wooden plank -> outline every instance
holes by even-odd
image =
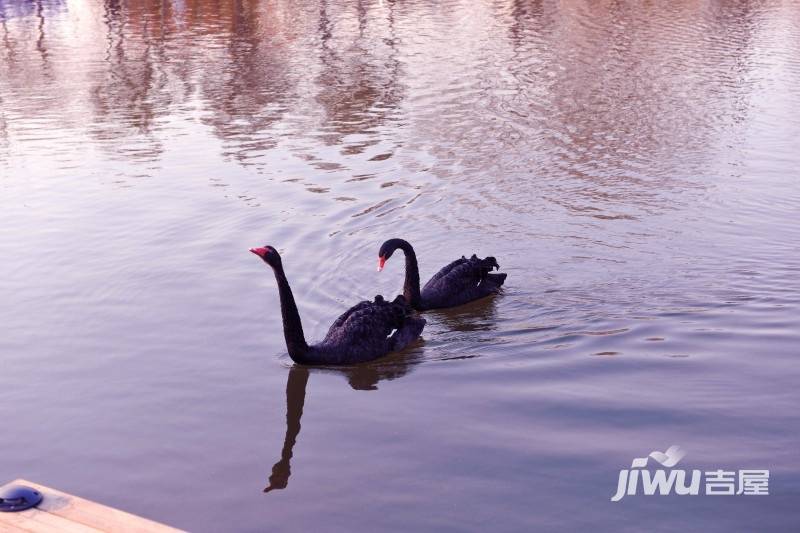
[[[0,513],[0,531],[4,532],[8,531],[7,526],[12,527],[14,532],[33,533],[56,531],[67,533],[102,533],[102,531],[41,510],[35,509],[26,510],[26,511],[6,513]]]
[[[2,520],[0,520],[0,531],[3,531],[5,533],[29,533],[29,530],[25,530],[13,525],[6,523]]]
[[[2,528],[0,531],[3,531],[5,533],[29,533],[29,531],[7,524],[0,520],[0,525]]]
[[[49,532],[62,531],[73,533],[117,532],[124,533],[175,533],[181,531],[171,527],[119,510],[87,500],[26,480],[19,479],[10,483],[26,485],[40,491],[44,498],[37,508],[15,513],[0,513],[0,530],[5,531],[5,526],[15,527],[19,531]]]
[[[4,533],[30,533],[30,529],[23,529],[19,526],[7,523],[0,519],[0,530]]]

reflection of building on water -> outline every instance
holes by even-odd
[[[395,111],[401,95],[396,86],[400,71],[393,25],[393,7],[383,10],[371,5],[299,5],[288,1],[252,2],[187,0],[163,2],[152,0],[131,3],[112,0],[88,4],[41,0],[37,2],[0,2],[0,15],[7,45],[0,55],[0,67],[8,67],[10,87],[33,85],[51,98],[50,111],[59,111],[61,121],[82,125],[99,144],[124,158],[156,159],[162,153],[167,116],[188,106],[198,105],[199,119],[221,140],[224,152],[244,164],[274,147],[282,136],[272,129],[295,109],[322,107],[321,124],[295,124],[298,130],[323,132],[329,144],[339,143],[344,136],[374,128]],[[68,24],[80,33],[81,46],[63,48],[63,42],[48,42],[44,34],[58,23]],[[29,56],[32,48],[54,54],[51,72]],[[61,67],[78,61],[91,66],[89,72],[77,72]],[[50,20],[56,13],[69,11],[62,20]],[[29,113],[41,112],[42,98]],[[308,37],[318,42],[320,47],[308,46]],[[353,29],[346,24],[354,17],[358,20]],[[89,91],[74,92],[88,85]],[[70,106],[63,106],[66,93]],[[11,57],[14,51],[23,52],[17,57]],[[358,153],[365,148],[349,147]],[[15,104],[34,105],[23,100]]]
[[[258,3],[239,5],[230,16],[230,30],[219,40],[212,53],[216,57],[203,70],[203,75],[197,79],[199,92],[208,107],[201,121],[211,127],[215,135],[223,141],[225,153],[243,163],[275,147],[279,137],[271,133],[272,126],[283,118],[297,100],[295,87],[305,72],[290,68],[288,60],[292,54],[289,48],[294,37],[280,26],[281,18],[263,10]]]
[[[0,162],[6,159],[8,155],[9,142],[8,131],[8,127],[6,115],[3,109],[3,105],[4,101],[0,93]]]
[[[756,64],[753,44],[781,11],[763,11],[755,3],[693,2],[661,3],[635,10],[620,8],[618,2],[462,2],[442,11],[422,2],[264,1],[159,0],[84,2],[61,0],[0,1],[0,88],[7,106],[23,117],[45,117],[55,125],[89,134],[98,145],[122,158],[160,159],[177,115],[188,129],[202,123],[220,142],[223,153],[244,164],[255,163],[280,142],[291,139],[289,150],[322,171],[341,167],[341,157],[364,155],[375,143],[389,144],[381,155],[388,158],[396,145],[414,150],[416,139],[427,139],[418,151],[435,156],[437,172],[452,166],[461,181],[486,172],[487,160],[495,164],[495,181],[509,180],[527,195],[525,178],[540,160],[547,159],[552,180],[536,180],[536,188],[561,186],[576,191],[567,209],[585,209],[584,200],[600,206],[635,197],[640,204],[652,203],[654,189],[671,186],[670,177],[642,176],[640,168],[649,161],[702,165],[692,148],[716,142],[730,123],[743,122],[750,110],[748,73]],[[432,32],[444,26],[452,29],[446,51]],[[13,139],[17,127],[7,114],[4,137]],[[29,98],[29,87],[37,87],[38,99]],[[319,141],[337,150],[319,149]]]
[[[397,108],[403,97],[402,87],[398,81],[403,71],[398,57],[397,42],[394,25],[394,2],[387,6],[386,27],[382,28],[382,17],[369,13],[362,0],[355,4],[355,20],[351,17],[343,18],[341,13],[335,13],[328,1],[322,0],[320,4],[318,33],[320,37],[320,69],[317,80],[320,90],[316,98],[325,110],[324,139],[327,144],[340,144],[345,136],[376,128],[392,118],[397,119]],[[361,153],[368,144],[349,146],[350,153]],[[343,29],[338,29],[333,20],[339,14],[338,26],[345,25]]]
[[[0,2],[0,21],[21,17],[40,17],[44,15],[49,15],[55,12],[63,11],[67,8],[65,0],[4,0]]]
[[[367,130],[381,123],[395,107],[400,96],[396,89],[399,62],[395,58],[394,41],[375,20],[381,13],[369,13],[361,1],[354,9],[359,21],[355,39],[350,35],[352,28],[341,26],[349,20],[350,5],[329,8],[323,0],[317,10],[287,2],[258,3],[186,1],[178,4],[149,0],[120,8],[117,2],[107,2],[104,18],[107,24],[110,53],[107,75],[102,78],[103,91],[96,91],[95,106],[100,122],[114,122],[112,110],[123,106],[140,106],[139,122],[131,125],[138,135],[151,131],[154,118],[148,108],[151,100],[165,100],[166,106],[197,97],[202,104],[201,119],[223,143],[225,153],[245,164],[275,146],[280,138],[271,128],[294,109],[323,106],[323,124],[302,124],[298,128],[322,130],[329,144],[337,144],[346,135]],[[316,35],[322,50],[318,55],[313,48],[297,45],[298,38]],[[140,94],[124,94],[132,89],[126,69],[138,80]],[[192,45],[179,48],[171,44],[177,39],[189,39]],[[308,92],[307,81],[315,77],[317,92]],[[372,34],[367,31],[371,20],[377,28]],[[126,65],[114,60],[124,54]],[[182,85],[187,88],[175,94],[174,88]],[[338,24],[335,31],[332,20],[335,16]],[[300,86],[307,92],[298,95]]]

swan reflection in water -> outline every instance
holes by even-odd
[[[453,308],[438,309],[426,312],[425,316],[430,324],[435,324],[436,327],[443,326],[446,331],[464,334],[497,331],[497,306],[500,295],[493,295]],[[464,340],[480,340],[479,338],[471,336]],[[428,329],[433,329],[429,324]]]
[[[377,390],[378,381],[395,379],[406,375],[421,358],[421,351],[422,342],[418,341],[414,349],[384,358],[376,362],[350,367],[308,367],[295,364],[289,369],[286,388],[286,431],[280,459],[273,467],[268,484],[263,492],[286,488],[291,474],[291,462],[294,446],[301,428],[301,422],[306,394],[306,388],[311,370],[315,373],[336,373],[344,375],[351,387],[356,390]]]
[[[348,367],[311,367],[294,364],[288,371],[286,390],[286,431],[280,459],[273,467],[265,492],[286,488],[291,474],[290,462],[293,456],[293,449],[300,431],[307,384],[311,373],[331,373],[343,375],[354,390],[377,390],[379,381],[397,379],[409,373],[422,359],[424,340],[417,340],[412,349],[388,356],[372,362]],[[496,330],[497,314],[497,306],[496,295],[453,309],[445,309],[426,313],[431,331],[442,330],[456,332],[462,339],[465,335],[472,341],[481,342],[480,334]],[[478,356],[462,353],[457,358],[469,358]]]
[[[293,448],[301,427],[300,420],[302,415],[309,373],[308,368],[301,366],[295,365],[289,370],[286,389],[286,402],[287,406],[286,419],[286,432],[280,460],[272,467],[272,473],[269,477],[269,483],[263,492],[268,492],[272,490],[286,488],[291,472],[290,461],[293,454]]]

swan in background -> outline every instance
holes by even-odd
[[[468,259],[464,256],[442,268],[420,289],[420,279],[417,259],[413,247],[405,240],[394,238],[384,242],[379,250],[378,271],[383,270],[385,263],[398,248],[404,252],[406,270],[403,294],[406,301],[416,310],[420,311],[458,306],[496,293],[505,281],[507,273],[491,273],[493,269],[500,269],[495,257],[479,258],[474,254]]]

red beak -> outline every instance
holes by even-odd
[[[263,248],[251,248],[249,251],[263,258],[267,251],[266,248],[261,247]]]
[[[379,257],[377,269],[378,272],[382,271],[384,267],[386,259],[382,256],[380,257]]]

